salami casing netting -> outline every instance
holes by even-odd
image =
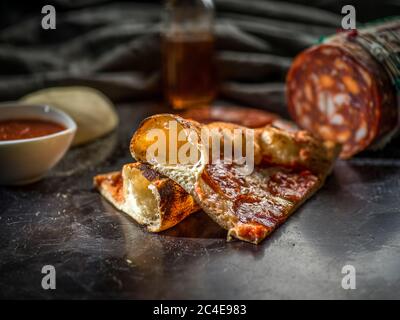
[[[338,34],[322,44],[314,46],[299,54],[295,59],[287,75],[287,101],[290,114],[300,126],[312,132],[323,139],[335,141],[343,145],[341,158],[348,158],[361,151],[379,143],[386,136],[394,130],[398,124],[398,109],[395,88],[384,65],[380,62],[363,46],[357,40],[358,35],[346,34]],[[390,22],[390,28],[400,35],[400,21]]]

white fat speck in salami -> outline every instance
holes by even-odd
[[[355,137],[356,142],[357,141],[359,141],[365,138],[367,134],[367,130],[365,126],[360,127],[356,132]]]
[[[336,107],[333,99],[332,98],[331,94],[327,93],[326,94],[326,109],[328,117],[330,117],[334,115],[336,111]]]
[[[343,125],[344,123],[344,119],[342,115],[340,114],[336,114],[332,117],[331,118],[330,123],[334,125]]]
[[[350,97],[346,94],[336,94],[333,99],[335,104],[338,105],[348,104],[350,100]]]
[[[318,94],[318,107],[321,113],[326,114],[327,96],[326,92],[323,91]]]

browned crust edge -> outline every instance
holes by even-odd
[[[145,178],[156,188],[158,195],[159,222],[155,225],[147,225],[136,219],[124,208],[125,195],[123,192],[123,181],[121,172],[113,172],[97,175],[93,179],[94,186],[98,189],[102,196],[112,204],[119,210],[134,218],[137,223],[145,225],[150,232],[160,232],[174,226],[191,214],[199,210],[200,208],[191,196],[181,187],[172,180],[160,174],[149,165],[144,163],[137,162],[125,165],[131,170],[139,170],[141,175]]]

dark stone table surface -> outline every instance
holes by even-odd
[[[259,246],[238,241],[226,242],[225,233],[202,212],[196,213],[172,229],[159,234],[150,234],[126,216],[113,209],[92,187],[92,178],[95,174],[118,170],[124,164],[132,160],[128,150],[129,140],[140,120],[151,114],[164,111],[158,104],[149,102],[120,105],[118,111],[121,117],[121,124],[116,132],[88,145],[70,150],[60,164],[50,172],[44,180],[25,187],[0,187],[0,298],[44,298],[213,299],[323,298],[330,299],[381,298],[400,298],[400,153],[398,140],[391,143],[384,151],[365,153],[349,161],[338,161],[333,172],[322,189],[299,209],[289,220]],[[43,290],[41,284],[43,275],[41,271],[44,265],[54,265],[56,272],[56,290]],[[356,269],[356,290],[344,290],[341,285],[343,276],[342,267],[350,264]]]

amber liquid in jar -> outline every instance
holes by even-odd
[[[164,91],[167,101],[171,104],[174,109],[183,109],[195,107],[207,106],[215,98],[217,85],[214,61],[214,37],[211,35],[198,35],[194,36],[164,36],[163,41],[163,73]]]

